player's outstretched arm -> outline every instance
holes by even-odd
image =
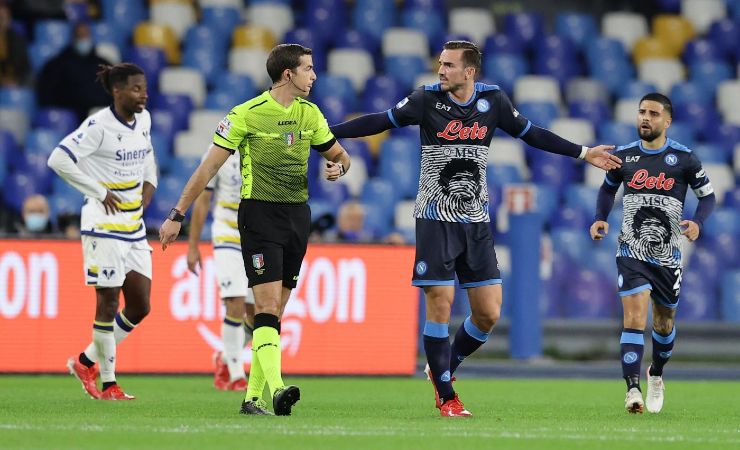
[[[201,233],[203,228],[211,205],[212,195],[213,195],[211,190],[206,189],[199,195],[194,204],[191,216],[188,240],[188,245],[187,262],[189,270],[193,273],[197,275],[196,267],[201,270],[201,256],[198,245]]]
[[[207,184],[215,175],[231,154],[228,150],[214,144],[209,147],[207,156],[201,163],[189,179],[178,201],[172,211],[181,217],[205,188]],[[176,221],[169,218],[165,220],[160,228],[159,235],[163,251],[172,242],[176,239],[180,232],[182,216],[179,221]]]
[[[584,157],[585,161],[596,167],[606,171],[620,168],[622,162],[620,158],[609,152],[615,147],[612,145],[599,145],[588,149]]]
[[[374,135],[395,127],[390,118],[387,111],[363,115],[351,120],[330,126],[330,129],[336,138],[347,138],[360,137]]]

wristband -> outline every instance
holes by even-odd
[[[185,217],[180,211],[175,208],[172,208],[168,216],[168,219],[173,221],[176,222],[183,222],[183,221]]]
[[[583,160],[584,160],[589,148],[585,146],[582,146],[580,156],[579,154],[578,159]]]
[[[346,172],[344,168],[342,163],[340,162],[338,163],[336,163],[339,168],[340,172],[340,177],[344,175],[345,175]]]

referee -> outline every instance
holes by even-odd
[[[252,362],[247,392],[240,412],[244,414],[270,415],[262,395],[266,382],[272,397],[273,410],[276,415],[290,415],[292,406],[301,398],[298,386],[285,386],[281,376],[280,317],[292,290],[296,286],[300,268],[307,246],[310,224],[307,181],[309,146],[319,151],[326,160],[325,177],[334,182],[350,168],[350,157],[332,134],[323,115],[316,105],[305,100],[316,78],[313,65],[311,49],[295,44],[281,44],[272,49],[265,65],[273,84],[271,89],[254,98],[234,107],[218,125],[207,155],[188,181],[179,200],[159,230],[163,250],[177,238],[186,211],[233,152],[239,151],[242,180],[238,220],[242,251],[248,283],[255,297],[255,310]]]

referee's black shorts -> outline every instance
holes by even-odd
[[[295,204],[277,203],[248,199],[239,202],[238,220],[243,258],[249,287],[260,284],[282,280],[283,286],[292,289],[296,286],[301,265],[307,249],[311,215],[309,206],[305,203]]]

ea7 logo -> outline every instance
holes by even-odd
[[[437,102],[435,106],[436,109],[441,110],[450,111],[451,109],[451,107],[440,102]]]
[[[634,156],[627,156],[626,158],[626,162],[629,163],[635,162],[635,163],[639,161],[640,157],[641,156],[638,155]]]

